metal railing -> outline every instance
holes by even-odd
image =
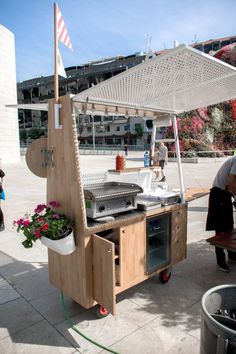
[[[92,145],[86,144],[79,144],[80,154],[96,155],[97,154],[102,155],[102,154],[106,155],[111,154],[111,155],[116,154],[119,152],[124,152],[124,146],[118,145],[104,145],[96,144],[95,150]],[[236,155],[236,149],[229,150],[215,150],[197,151],[191,150],[185,151],[181,151],[181,158],[187,158],[192,159],[197,158],[220,158],[229,156]],[[139,152],[149,151],[149,146],[137,145],[128,145],[128,152],[137,151],[135,152],[141,151]],[[20,146],[22,153],[26,150],[30,143],[21,143]],[[169,151],[167,157],[177,159],[176,152]]]

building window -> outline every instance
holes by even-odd
[[[117,145],[121,145],[121,139],[115,139],[115,144]]]
[[[117,126],[116,129],[116,131],[120,131],[120,126]]]
[[[95,115],[94,118],[94,122],[101,122],[101,116]]]
[[[48,117],[48,113],[45,111],[41,111],[41,126],[43,127],[47,126]]]
[[[127,131],[131,130],[130,129],[130,125],[128,124],[124,126],[124,130]]]
[[[106,125],[105,128],[106,131],[109,132],[110,132],[110,125]]]
[[[146,126],[148,129],[152,129],[153,127],[153,121],[151,120],[146,120]]]
[[[92,132],[92,127],[87,127],[87,132],[90,133]]]
[[[31,111],[29,110],[25,110],[25,128],[32,128],[32,120]]]
[[[110,122],[114,119],[113,118],[112,116],[105,117],[104,115],[103,120],[103,121]]]

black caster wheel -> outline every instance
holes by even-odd
[[[105,308],[100,305],[99,304],[96,308],[95,313],[98,318],[103,318],[109,315],[109,311]]]
[[[168,268],[164,270],[159,273],[159,279],[162,284],[167,283],[169,280],[171,276],[171,268]]]

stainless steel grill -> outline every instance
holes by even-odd
[[[137,208],[137,204],[136,197],[138,193],[142,193],[143,191],[141,187],[135,184],[130,183],[114,182],[106,182],[104,183],[95,185],[87,187],[84,190],[85,201],[87,217],[94,218],[92,219],[106,216],[122,212],[132,210]]]

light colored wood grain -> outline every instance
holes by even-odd
[[[114,315],[115,313],[115,251],[115,247],[114,243],[107,240],[96,235],[92,235],[93,249],[93,290],[94,298],[100,305],[104,307],[108,310]]]
[[[80,176],[80,166],[75,117],[71,109],[71,100],[69,96],[59,97],[59,101],[62,105],[61,115],[62,129],[55,129],[54,122],[54,100],[49,101],[48,141],[48,149],[53,149],[53,153],[54,167],[47,168],[47,201],[54,200],[58,201],[61,207],[61,212],[67,215],[74,223],[74,232],[77,248],[71,255],[63,256],[53,251],[49,250],[49,277],[51,284],[59,289],[86,308],[91,307],[94,303],[93,297],[92,270],[92,244],[89,236],[84,236],[86,226],[86,220],[82,184]]]
[[[129,173],[138,172],[143,173],[141,172],[156,171],[161,170],[161,167],[155,166],[151,166],[149,167],[136,167],[126,168],[123,170],[119,170],[119,171],[114,169],[108,170],[109,173],[116,174],[120,174]]]
[[[35,140],[28,146],[26,153],[25,160],[26,158],[26,163],[28,167],[32,173],[39,177],[46,178],[47,176],[47,170],[45,164],[45,151],[47,147],[47,138],[43,137],[40,138]]]
[[[209,194],[210,190],[209,188],[188,188],[185,192],[184,194],[186,202],[189,202],[193,200],[197,199],[206,195]]]
[[[146,223],[144,220],[120,228],[120,282],[121,286],[125,284],[129,284],[137,279],[144,277],[146,269]]]
[[[171,264],[173,265],[177,263],[186,258],[187,254],[187,206],[183,204],[178,210],[172,212],[171,215]]]

